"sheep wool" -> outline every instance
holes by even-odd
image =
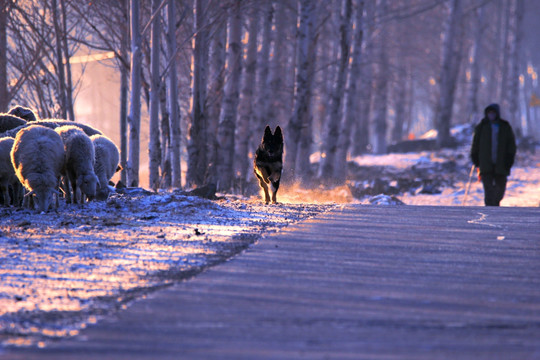
[[[17,133],[11,152],[11,160],[17,177],[22,184],[29,192],[26,196],[34,196],[36,206],[38,211],[43,212],[48,210],[53,201],[53,194],[58,193],[58,186],[64,162],[65,156],[63,143],[61,138],[55,131],[45,127],[37,125],[33,125],[23,129]]]
[[[120,153],[114,142],[107,137],[102,135],[94,135],[90,137],[94,145],[96,155],[94,169],[99,181],[99,187],[97,194],[98,199],[106,199],[109,193],[109,189],[108,184],[110,180],[117,171],[122,169],[119,163]]]
[[[20,185],[11,161],[11,155],[10,155],[15,139],[7,137],[5,138],[0,138],[0,189],[2,193],[4,204],[5,206],[9,206],[11,202],[9,191],[10,185],[15,195],[15,199],[13,199],[13,203],[17,205],[19,201],[18,196]]]
[[[56,133],[60,136],[63,142],[66,156],[65,169],[66,188],[67,192],[70,192],[69,185],[72,189],[72,197],[68,197],[73,203],[77,203],[77,189],[84,195],[90,199],[95,197],[98,179],[94,172],[95,152],[94,146],[92,140],[85,134],[83,130],[72,125],[62,126],[55,129]],[[81,195],[81,202],[84,202],[84,197]]]

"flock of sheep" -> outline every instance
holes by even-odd
[[[120,170],[118,147],[98,130],[87,125],[60,119],[46,119],[38,120],[32,110],[21,106],[16,106],[6,114],[0,114],[0,188],[4,205],[25,206],[44,212],[54,205],[58,208],[59,196],[63,193],[68,203],[83,203],[88,199],[106,199],[109,193],[109,182],[115,172]]]

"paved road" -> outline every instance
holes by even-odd
[[[383,207],[361,206],[340,209],[288,228],[278,234],[264,238],[245,253],[190,280],[153,294],[113,317],[88,328],[77,337],[57,342],[46,348],[9,350],[1,359],[354,359],[540,359],[540,208]]]

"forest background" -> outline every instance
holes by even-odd
[[[530,0],[115,0],[0,0],[0,112],[16,104],[34,108],[42,118],[57,117],[83,122],[104,130],[121,148],[122,181],[129,186],[143,185],[152,188],[195,187],[214,182],[220,191],[249,193],[254,188],[252,158],[266,125],[283,127],[285,136],[284,180],[301,182],[304,186],[343,184],[347,178],[347,159],[367,153],[384,154],[392,143],[415,138],[434,128],[438,147],[452,146],[451,126],[479,122],[485,106],[496,101],[502,105],[502,116],[511,122],[518,136],[540,138],[538,72],[540,61],[540,1]]]

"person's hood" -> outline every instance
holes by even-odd
[[[493,111],[495,111],[497,115],[497,118],[500,118],[500,107],[498,104],[494,103],[492,104],[491,104],[485,108],[484,113],[484,114],[487,119],[487,116],[488,112]]]

